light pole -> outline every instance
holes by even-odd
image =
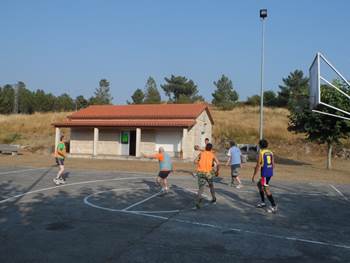
[[[19,108],[19,102],[18,98],[19,94],[19,83],[18,83],[11,85],[13,86],[14,94],[14,99],[13,112],[14,114],[18,114]]]
[[[267,17],[267,9],[260,9],[260,16],[262,23],[262,41],[261,60],[261,87],[260,94],[260,123],[259,128],[260,140],[263,139],[263,105],[264,97],[263,99],[264,91],[263,85],[264,83],[264,47],[265,27],[265,20]]]

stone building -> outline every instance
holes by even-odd
[[[204,104],[144,104],[140,105],[97,105],[86,108],[69,115],[65,121],[61,122],[53,123],[56,129],[56,138],[55,145],[57,145],[60,135],[60,128],[70,128],[71,132],[70,141],[70,152],[71,156],[90,156],[103,158],[121,156],[133,156],[140,157],[142,153],[154,153],[161,145],[172,156],[184,159],[193,159],[194,155],[194,145],[204,145],[204,139],[208,137],[211,141],[213,121],[208,106]]]

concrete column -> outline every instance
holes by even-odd
[[[185,159],[189,158],[188,154],[188,150],[186,149],[188,149],[187,142],[188,129],[184,127],[183,132],[181,144],[182,156],[183,159]]]
[[[94,128],[94,134],[93,149],[93,156],[97,156],[97,148],[99,137],[99,130],[98,128]]]
[[[141,151],[140,153],[141,147],[141,128],[137,128],[136,131],[136,157],[140,157],[141,155]]]
[[[58,127],[56,127],[55,130],[55,149],[54,151],[56,152],[57,147],[60,141],[60,136],[61,136],[60,132],[60,128]]]

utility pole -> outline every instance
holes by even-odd
[[[19,86],[18,84],[14,84],[13,86],[14,92],[14,103],[13,112],[14,114],[18,114],[19,108],[19,102],[18,98],[19,94],[18,95],[19,91]]]
[[[265,28],[265,20],[267,17],[267,9],[260,9],[260,16],[262,23],[262,41],[261,60],[261,78],[260,97],[260,119],[259,132],[259,136],[260,140],[263,139],[263,114],[264,88],[264,48]]]

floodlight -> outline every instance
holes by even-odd
[[[267,9],[260,9],[260,18],[265,19],[267,16]]]

